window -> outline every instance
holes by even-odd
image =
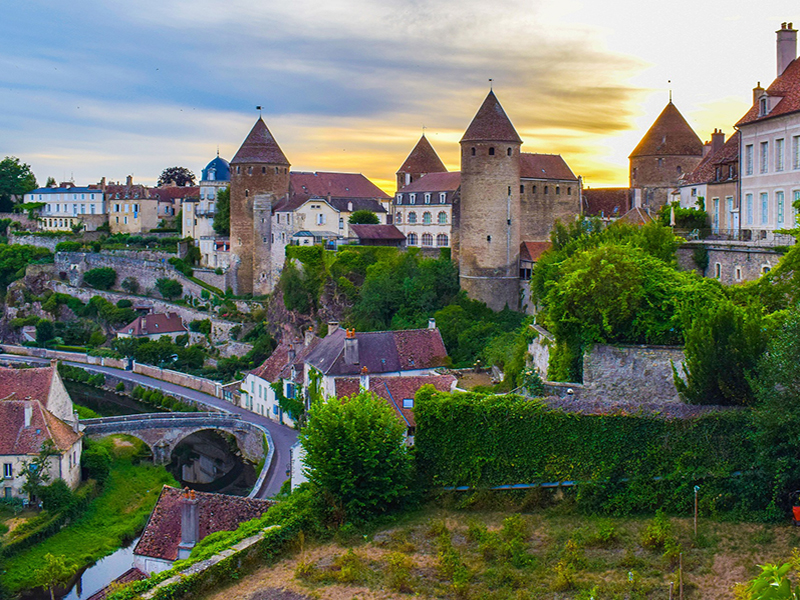
[[[726,198],[726,203],[727,217],[729,220],[728,224],[728,228],[732,228],[733,216],[732,214],[734,209],[733,198],[731,195]]]
[[[512,154],[512,148],[509,147],[507,150],[507,156],[511,156]]]
[[[246,189],[245,192],[245,197],[249,197],[249,190]]]
[[[340,217],[339,220],[339,229],[342,230],[344,229],[344,221],[343,217]]]
[[[524,185],[520,185],[520,194],[524,194]]]
[[[768,225],[768,219],[769,215],[768,210],[768,193],[761,193],[761,225]]]
[[[556,186],[556,195],[560,195],[560,186]]]
[[[414,399],[412,398],[404,398],[402,401],[403,408],[406,409],[410,409],[414,408]]]
[[[745,175],[753,175],[753,157],[754,149],[752,144],[745,146]]]
[[[792,212],[793,218],[793,226],[797,225],[798,210],[798,206],[800,206],[800,190],[795,190],[793,193],[793,202],[792,204],[793,208]]]
[[[784,139],[780,138],[775,140],[775,170],[780,172],[784,170]]]
[[[495,151],[494,147],[490,147],[489,150],[488,154],[491,156],[495,155]]]
[[[248,167],[248,175],[251,175],[252,173],[252,166]]]
[[[476,155],[476,149],[477,148],[473,147],[471,149],[471,155],[474,156]]]
[[[567,195],[570,196],[571,196],[571,187],[568,187],[567,190]]]
[[[760,173],[768,173],[768,142],[761,142],[760,147]]]
[[[720,280],[721,276],[721,264],[719,263],[715,263],[715,278]]]
[[[657,161],[657,165],[659,168],[663,166],[663,158],[658,158]]]
[[[411,224],[416,224],[417,222],[417,216],[416,212],[411,211],[408,215],[408,223]]]
[[[776,207],[776,225],[781,226],[784,224],[784,191],[775,191]]]
[[[430,204],[431,200],[431,194],[429,193],[425,193],[424,196],[424,203],[426,204]]]
[[[409,195],[409,204],[415,204],[416,196],[416,194],[412,193],[410,194]]]
[[[266,174],[266,167],[264,166],[262,166],[262,174]]]
[[[753,195],[751,194],[746,194],[746,198],[745,202],[746,206],[746,214],[747,224],[751,225],[754,224],[754,218]]]
[[[742,272],[741,267],[739,267],[737,266],[735,270],[735,277],[736,281],[741,281],[742,279]]]
[[[793,160],[792,158],[793,169],[800,169],[800,136],[793,136],[792,141],[792,150]]]
[[[680,165],[678,165],[676,169],[678,177],[679,176],[682,174],[682,169]]]
[[[317,225],[321,225],[325,224],[326,220],[325,217],[326,217],[324,213],[319,213],[318,212],[316,221]]]
[[[767,99],[766,97],[762,97],[760,100],[760,116],[764,116],[767,114],[768,110]]]
[[[417,235],[413,233],[409,233],[407,237],[407,245],[412,246],[416,246],[418,242],[417,239]]]
[[[433,244],[433,239],[432,235],[428,233],[424,233],[422,236],[422,246],[432,246]]]
[[[13,467],[12,463],[4,463],[4,478],[13,478]]]
[[[714,198],[713,201],[712,227],[716,233],[719,229],[719,198]]]
[[[401,203],[402,205],[402,194],[397,194],[396,203],[400,205]]]
[[[395,220],[396,224],[402,224],[402,214],[398,212],[396,215]]]
[[[443,225],[448,223],[447,222],[447,216],[446,212],[442,211],[438,213],[438,223]]]
[[[544,186],[544,194],[548,194],[548,186]]]
[[[761,273],[764,274],[766,274],[770,272],[771,271],[771,267],[768,265],[763,265],[761,269]]]
[[[423,215],[423,224],[428,225],[432,223],[432,216],[430,212],[424,212]]]
[[[448,245],[448,236],[444,234],[438,234],[436,240],[436,245],[440,247],[443,247]]]
[[[537,191],[537,187],[538,186],[534,185],[532,187],[531,193],[535,194]]]
[[[440,204],[445,204],[447,199],[447,194],[444,192],[443,192],[439,194],[439,200]]]

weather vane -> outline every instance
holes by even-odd
[[[669,90],[669,102],[672,103],[672,95],[671,80],[668,80]]]
[[[256,106],[256,108],[259,112],[259,116],[261,116],[262,106],[258,105],[260,106]]]
[[[493,79],[491,78],[489,78],[490,87],[490,91],[493,91]]]

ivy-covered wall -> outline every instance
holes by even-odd
[[[662,508],[681,510],[693,503],[693,485],[700,484],[704,504],[709,508],[726,510],[741,504],[744,488],[752,484],[755,454],[748,432],[749,414],[743,411],[725,411],[685,420],[627,415],[583,415],[552,410],[540,402],[527,400],[517,396],[484,396],[472,393],[442,393],[426,386],[418,392],[415,404],[417,461],[421,473],[432,487],[461,486],[484,488],[497,485],[576,481],[577,498],[586,508],[622,512]],[[758,498],[745,498],[749,511]]]

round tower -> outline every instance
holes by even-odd
[[[458,256],[461,286],[471,298],[482,301],[495,310],[501,310],[506,306],[517,311],[519,307],[520,198],[519,193],[521,139],[494,94],[490,91],[461,140],[461,191],[458,242]]]
[[[231,282],[235,295],[266,293],[264,282],[268,280],[271,265],[270,258],[272,241],[270,235],[271,207],[280,199],[288,194],[290,164],[260,116],[254,126],[230,164],[230,214]],[[257,222],[254,207],[255,197],[259,197]]]

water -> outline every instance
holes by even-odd
[[[93,410],[101,416],[115,416],[159,412],[156,408],[142,403],[129,396],[118,394],[114,392],[96,388],[75,381],[64,381],[65,385],[72,399],[75,403]]]
[[[80,574],[78,580],[66,594],[61,596],[61,600],[79,600],[87,598],[130,569],[133,564],[133,550],[139,538],[137,538],[127,546],[118,550],[95,563]]]

